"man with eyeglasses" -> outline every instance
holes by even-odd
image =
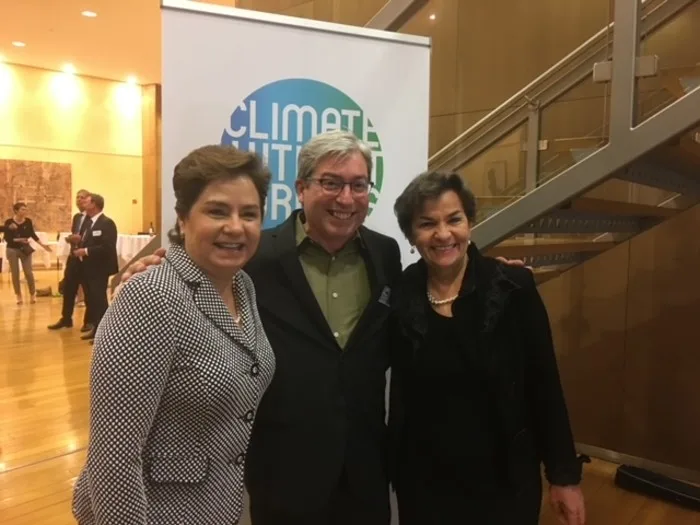
[[[258,306],[269,339],[277,357],[277,371],[258,411],[245,465],[253,525],[387,525],[390,519],[387,475],[385,469],[385,375],[388,364],[388,346],[386,326],[392,285],[401,273],[400,251],[396,240],[362,226],[368,212],[371,187],[372,157],[371,148],[350,132],[336,131],[318,135],[305,144],[299,154],[296,190],[302,207],[276,228],[264,232],[257,255],[245,268],[256,284]]]

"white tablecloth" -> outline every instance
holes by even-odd
[[[65,241],[65,237],[71,234],[68,232],[51,233],[43,232],[37,232],[37,235],[43,243],[49,245],[52,251],[50,252],[44,251],[33,239],[29,242],[35,250],[33,257],[33,267],[50,269],[57,261],[62,268],[70,252],[70,245]],[[150,240],[153,237],[149,235],[139,235],[119,234],[117,242],[117,251],[120,268],[124,265],[140,251]],[[0,243],[0,257],[3,261],[2,268],[2,272],[9,272],[9,267],[6,256],[6,244],[4,241]]]

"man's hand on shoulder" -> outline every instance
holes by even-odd
[[[501,256],[500,256],[495,259],[507,265],[512,266],[525,267],[531,271],[534,269],[530,266],[526,266],[523,260],[517,259],[507,259]]]
[[[120,284],[125,282],[134,275],[145,271],[150,266],[160,264],[165,256],[166,251],[165,248],[159,248],[151,255],[143,257],[128,267],[122,275]]]

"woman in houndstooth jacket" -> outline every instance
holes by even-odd
[[[173,181],[176,199],[177,225],[171,236],[171,244],[163,263],[129,280],[111,305],[97,332],[90,381],[90,437],[86,465],[76,484],[72,510],[80,525],[105,525],[236,524],[243,507],[243,474],[245,455],[258,404],[273,376],[276,361],[258,316],[253,282],[241,269],[257,250],[270,174],[256,155],[228,147],[207,146],[192,152],[176,166]]]

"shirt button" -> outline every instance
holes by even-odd
[[[259,367],[258,363],[254,363],[251,368],[250,371],[251,375],[255,377],[255,376],[259,375]]]
[[[334,332],[333,334],[335,338],[338,338],[340,334],[338,332]]]
[[[338,293],[337,292],[333,292],[332,295],[333,298],[337,298],[338,297]]]
[[[249,422],[252,422],[254,419],[254,412],[253,410],[249,410],[245,415],[245,420]]]

